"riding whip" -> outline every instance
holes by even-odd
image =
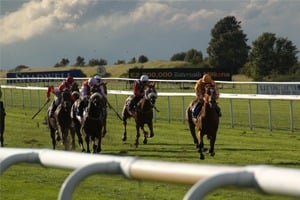
[[[49,100],[47,100],[44,104],[32,117],[33,120],[40,112],[41,112],[44,107],[48,104]]]
[[[121,116],[120,116],[118,112],[114,109],[108,101],[107,102],[107,103],[110,109],[112,109],[117,116],[122,122],[123,120]]]

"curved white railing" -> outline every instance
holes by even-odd
[[[134,157],[88,154],[40,149],[1,148],[0,155],[0,175],[12,165],[23,162],[30,163],[38,163],[47,167],[54,167],[74,170],[61,186],[58,199],[66,200],[71,199],[72,194],[79,182],[91,175],[100,173],[111,174],[121,174],[130,179],[145,180],[151,180],[175,183],[194,184],[186,194],[184,198],[188,200],[195,199],[201,199],[210,192],[215,189],[227,186],[231,186],[252,188],[264,193],[300,197],[300,169],[282,168],[263,165],[239,167],[237,166],[218,166],[202,164],[183,163],[148,160],[144,160]]]

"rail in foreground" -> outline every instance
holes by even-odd
[[[67,178],[62,185],[59,192],[58,199],[66,200],[71,199],[73,192],[78,184],[87,177],[96,174],[120,174],[130,179],[143,180],[151,180],[175,183],[191,184],[193,185],[183,198],[186,200],[203,199],[209,192],[222,187],[231,186],[256,189],[257,191],[272,194],[300,197],[300,169],[285,168],[263,165],[257,165],[241,167],[233,166],[218,166],[202,164],[182,163],[174,162],[143,160],[136,157],[121,156],[99,155],[86,154],[73,152],[57,151],[44,149],[1,148],[0,155],[0,175],[12,165],[20,163],[36,163],[46,167],[51,167],[69,169],[74,170]]]

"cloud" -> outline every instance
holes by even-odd
[[[0,43],[6,44],[20,41],[21,40],[26,40],[39,35],[47,33],[48,31],[52,32],[64,30],[71,30],[76,28],[77,24],[76,24],[81,18],[88,7],[93,5],[97,1],[89,0],[62,0],[58,1],[54,0],[44,0],[40,1],[31,1],[23,4],[21,8],[14,12],[8,14],[1,17],[0,22],[0,28],[2,33],[2,37],[0,39]]]

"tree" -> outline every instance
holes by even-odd
[[[138,59],[139,64],[140,63],[144,63],[148,62],[148,58],[144,55],[140,55]]]
[[[76,66],[84,66],[85,64],[84,58],[80,56],[79,55],[76,59],[75,67]]]
[[[199,64],[203,62],[203,56],[201,51],[197,51],[196,49],[191,49],[187,51],[185,55],[184,60],[185,61],[189,62],[193,64]]]
[[[134,56],[128,63],[128,64],[132,64],[136,63],[136,58]]]
[[[214,27],[211,31],[211,35],[212,37],[209,43],[209,47],[207,48],[207,52],[209,56],[209,63],[212,67],[217,68],[222,68],[231,69],[233,73],[237,73],[239,68],[240,68],[247,62],[249,50],[250,48],[247,44],[247,39],[241,28],[241,22],[236,20],[235,16],[227,16],[219,21]]]
[[[170,61],[184,61],[186,54],[185,52],[180,52],[182,53],[177,53],[173,55],[170,59]]]
[[[101,58],[102,59],[97,60],[99,59],[90,59],[88,65],[91,66],[96,66],[101,65],[99,66],[103,65],[107,65],[107,61],[106,60]]]
[[[70,63],[69,59],[65,58],[62,58],[61,61],[55,64],[54,67],[59,67],[66,66]]]
[[[294,46],[292,42],[282,37],[276,38],[276,35],[273,33],[265,32],[260,36],[252,43],[253,45],[252,49],[249,55],[249,62],[246,66],[246,72],[252,77],[256,80],[261,80],[266,79],[267,76],[279,74],[285,74],[289,73],[293,66],[297,64],[297,58],[296,54],[298,53],[296,46]]]

